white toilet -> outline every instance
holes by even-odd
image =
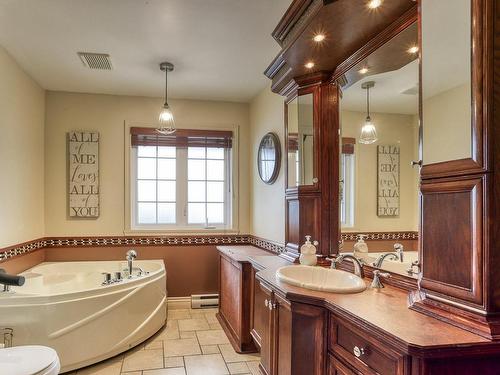
[[[49,347],[33,345],[34,346],[20,346],[0,349],[0,375],[55,375],[59,374],[60,368],[60,362],[56,351]]]

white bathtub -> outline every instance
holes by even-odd
[[[103,278],[102,272],[110,272],[121,271],[127,267],[125,261],[56,262],[42,263],[21,274],[27,278],[24,286],[12,288],[13,293],[0,293],[0,327],[14,328],[13,345],[39,344],[55,348],[60,358],[63,372],[83,367],[113,356],[134,346],[150,337],[164,325],[166,320],[166,274],[163,261],[159,260],[135,261],[134,266],[140,267],[149,274],[105,286],[101,285]]]

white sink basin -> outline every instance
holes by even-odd
[[[279,280],[288,284],[308,289],[322,291],[338,293],[356,293],[366,290],[366,284],[361,278],[351,273],[345,271],[314,266],[295,265],[282,267],[276,271],[276,275]]]

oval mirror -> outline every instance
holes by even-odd
[[[259,175],[262,181],[267,184],[273,184],[277,178],[279,173],[281,158],[281,148],[279,139],[277,135],[273,133],[267,133],[261,140],[258,151],[258,158],[257,162]]]

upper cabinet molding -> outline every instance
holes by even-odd
[[[396,0],[384,2],[383,10],[370,10],[366,5],[366,1],[358,0],[294,0],[274,31],[273,36],[278,42],[282,49],[263,74],[272,80],[272,91],[287,97],[294,85],[293,80],[304,75],[319,72],[328,72],[332,74],[337,67],[379,34],[403,17],[416,19],[417,5],[414,0]],[[313,41],[313,37],[319,32],[325,35],[326,39],[319,44]],[[313,69],[306,68],[305,64],[311,60],[315,64]]]

